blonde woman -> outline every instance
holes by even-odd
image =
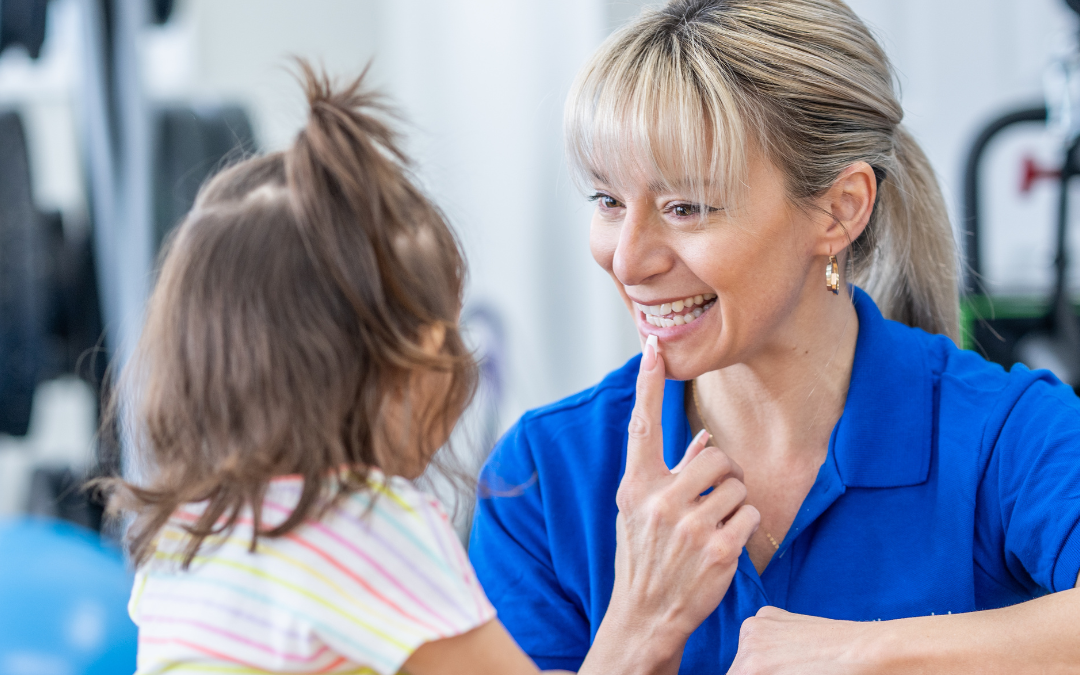
[[[592,256],[612,276],[640,333],[645,353],[583,393],[525,415],[499,444],[483,475],[494,496],[480,500],[470,555],[486,591],[512,634],[541,667],[577,670],[584,663],[604,663],[607,673],[1077,672],[1080,663],[1080,404],[1072,391],[1045,372],[1001,368],[958,348],[957,254],[939,187],[922,151],[903,127],[890,64],[866,27],[841,0],[675,0],[612,35],[582,71],[567,104],[566,131],[572,166],[596,205],[591,232]]]

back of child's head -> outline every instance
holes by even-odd
[[[279,537],[324,506],[325,489],[332,481],[340,495],[366,487],[367,469],[378,466],[390,475],[426,462],[447,436],[475,389],[475,366],[458,330],[465,266],[457,243],[441,212],[416,188],[381,99],[362,88],[363,77],[340,90],[301,62],[310,112],[309,121],[288,150],[245,160],[220,172],[203,187],[192,209],[168,242],[141,338],[116,400],[133,412],[131,447],[147,476],[140,486],[121,484],[117,501],[137,514],[130,533],[133,557],[141,564],[152,551],[154,537],[177,507],[187,502],[207,501],[203,517],[192,529],[189,561],[207,534],[232,525],[246,505],[253,508],[256,533]],[[261,501],[272,477],[292,474],[303,477],[303,492],[291,517],[276,527],[260,532]],[[418,373],[439,373],[439,396],[416,396]]]

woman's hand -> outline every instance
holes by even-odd
[[[581,673],[589,672],[590,663],[604,663],[610,673],[615,658],[621,659],[620,673],[656,673],[677,671],[686,639],[719,604],[732,581],[742,549],[759,524],[760,516],[754,507],[743,504],[746,494],[740,468],[718,448],[703,446],[708,439],[699,434],[674,472],[664,464],[661,415],[665,377],[664,361],[657,351],[655,337],[650,337],[641,361],[635,406],[630,420],[626,470],[618,491],[617,545],[614,589],[609,607]]]
[[[848,675],[877,672],[877,667],[872,661],[871,638],[883,623],[839,621],[790,613],[774,607],[767,606],[758,611],[757,615],[744,621],[741,629],[738,652],[728,674],[733,675],[826,675]]]

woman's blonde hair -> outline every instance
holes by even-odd
[[[718,191],[734,201],[745,184],[747,152],[755,147],[784,172],[790,198],[803,203],[827,190],[845,168],[862,160],[873,167],[879,182],[877,202],[866,230],[852,243],[851,280],[872,295],[886,317],[959,340],[956,247],[941,191],[926,156],[900,122],[904,113],[895,93],[893,73],[887,57],[864,24],[841,0],[674,0],[662,8],[649,10],[609,38],[580,73],[566,107],[566,136],[573,173],[581,185],[597,177],[617,187],[624,180],[643,177],[670,186],[690,187],[700,197]]]

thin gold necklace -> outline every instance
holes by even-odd
[[[711,439],[716,438],[708,427],[700,405],[699,398],[697,391],[696,379],[691,381],[691,396],[693,400],[696,411],[704,429]],[[773,546],[775,550],[779,550],[779,545],[770,533],[762,529],[766,537]]]

